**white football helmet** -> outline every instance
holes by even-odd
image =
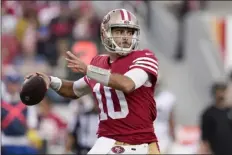
[[[140,27],[137,19],[135,15],[128,11],[124,9],[117,9],[110,11],[104,18],[101,24],[101,39],[102,43],[106,49],[107,51],[121,55],[126,55],[130,53],[132,51],[137,49],[138,47],[140,31]],[[131,28],[135,30],[132,39],[132,43],[130,47],[129,48],[125,48],[118,46],[114,40],[114,36],[113,38],[111,31],[113,27],[114,28],[116,27]]]

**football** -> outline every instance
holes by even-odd
[[[38,75],[35,75],[26,80],[25,81],[22,86],[22,88],[20,94],[21,101],[26,105],[30,106],[35,105],[41,102],[43,99],[47,91],[46,84],[46,83],[43,78]]]

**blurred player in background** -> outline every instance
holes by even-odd
[[[73,115],[68,125],[68,138],[66,144],[65,153],[75,152],[78,154],[86,154],[92,147],[97,139],[97,135],[96,134],[98,127],[99,120],[98,113],[97,104],[95,104],[92,95],[86,95],[81,98],[80,99],[71,101],[70,106],[70,111],[73,111]]]
[[[232,154],[232,121],[232,104],[227,102],[229,101],[226,98],[226,94],[228,90],[228,88],[227,83],[221,82],[217,82],[213,84],[212,89],[212,96],[213,98],[212,105],[206,108],[203,113],[201,118],[202,142],[200,146],[199,153],[202,154],[212,154],[219,155],[223,154],[227,155]]]
[[[26,107],[21,101],[19,96],[20,86],[22,78],[15,72],[9,72],[3,77],[5,84],[5,90],[2,94],[1,101],[1,122],[2,132],[1,136],[2,140],[2,151],[1,149],[3,155],[25,154],[37,154],[38,152],[37,148],[39,148],[40,144],[40,140],[37,135],[35,130],[37,123],[37,119],[35,107]]]
[[[60,152],[62,150],[54,149],[54,146],[59,146],[59,145],[63,146],[64,144],[64,142],[60,139],[64,139],[65,135],[65,132],[67,125],[66,123],[58,114],[54,113],[53,108],[53,103],[48,96],[44,96],[46,97],[41,101],[39,105],[38,120],[38,130],[40,135],[43,140],[43,150],[41,150],[41,154],[42,153],[48,152],[48,154],[55,154]]]
[[[232,94],[231,96],[232,92],[232,69],[228,77],[228,85],[225,97],[226,98],[226,102],[231,106],[232,106]]]
[[[170,148],[173,141],[175,141],[175,133],[174,131],[175,127],[175,123],[174,118],[175,120],[174,114],[174,110],[176,99],[174,95],[170,92],[162,89],[162,81],[160,75],[159,78],[156,88],[156,96],[155,94],[157,109],[157,118],[154,122],[154,124],[155,132],[158,138],[160,149],[161,153],[168,153]]]
[[[159,150],[156,136],[154,132],[153,122],[156,118],[156,104],[154,98],[154,91],[157,79],[158,71],[158,62],[153,52],[149,50],[140,50],[138,46],[140,33],[140,26],[136,17],[130,12],[124,9],[117,9],[111,11],[105,16],[101,25],[101,39],[104,46],[109,53],[108,55],[101,55],[94,57],[89,65],[87,65],[76,56],[70,52],[67,52],[67,58],[68,66],[74,72],[82,73],[86,76],[76,81],[68,81],[59,79],[58,77],[48,76],[42,73],[34,73],[43,77],[47,84],[59,94],[63,96],[76,99],[92,92],[98,105],[100,122],[97,134],[98,134],[98,139],[88,154],[94,154],[98,153],[105,154],[116,154],[121,153],[126,154],[130,153],[135,154],[159,154]],[[25,78],[28,78],[32,75],[30,75]]]

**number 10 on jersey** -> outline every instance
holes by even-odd
[[[107,120],[109,115],[110,118],[115,119],[119,119],[124,118],[128,115],[129,111],[128,106],[124,93],[121,91],[115,90],[109,87],[103,86],[103,89],[102,94],[100,91],[101,85],[100,83],[96,83],[93,89],[94,94],[95,93],[98,103],[100,111],[100,120]],[[118,99],[121,111],[117,111],[117,113],[114,108],[115,101],[112,98],[112,93],[115,92],[117,99]],[[107,115],[104,111],[103,104],[104,106],[102,99],[103,95],[105,96],[106,100],[106,104],[105,104],[107,108],[108,114],[108,116]]]

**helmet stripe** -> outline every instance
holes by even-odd
[[[128,20],[128,16],[127,11],[128,10],[122,9],[125,19],[123,19],[127,21]]]
[[[125,18],[123,10],[120,10],[120,12],[122,20],[125,20]]]

